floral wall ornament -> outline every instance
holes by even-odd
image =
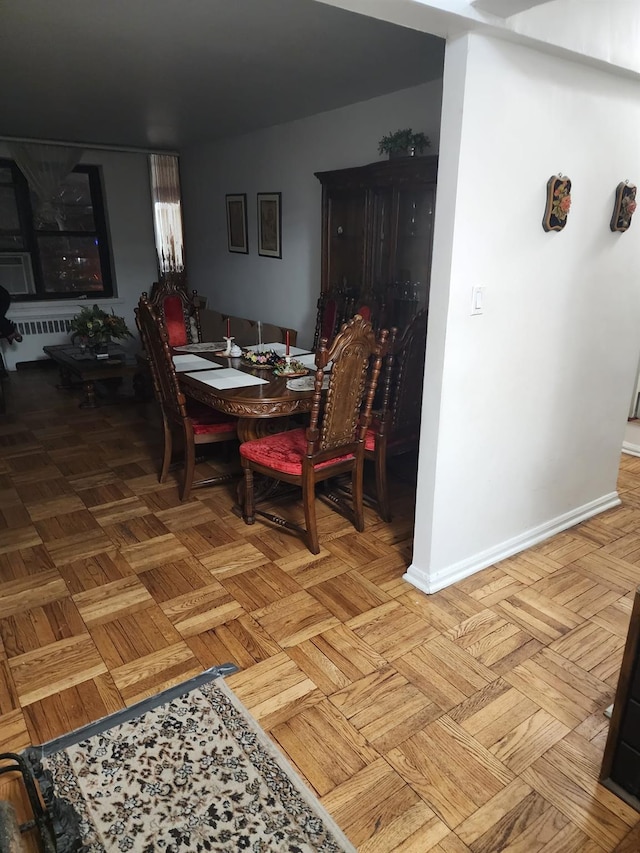
[[[560,231],[565,227],[571,204],[571,180],[560,174],[551,177],[547,183],[547,200],[545,212],[542,224],[544,231]]]
[[[637,207],[636,196],[636,186],[625,181],[618,184],[616,189],[613,213],[610,223],[610,229],[614,232],[625,232],[630,226],[632,217]]]

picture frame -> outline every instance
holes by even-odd
[[[281,192],[272,192],[270,193],[257,193],[257,200],[258,246],[258,254],[262,256],[281,259],[282,255],[282,244],[281,225],[282,221],[281,202]]]
[[[246,194],[225,194],[228,245],[228,252],[243,253],[248,254],[249,250],[248,243],[248,235]]]

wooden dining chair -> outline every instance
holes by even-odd
[[[180,490],[180,500],[187,500],[193,488],[225,482],[235,478],[230,474],[194,481],[195,459],[195,448],[200,445],[233,440],[237,439],[237,420],[212,408],[187,399],[180,390],[170,348],[167,328],[162,316],[154,310],[144,293],[136,309],[136,323],[147,354],[156,399],[160,406],[163,428],[163,452],[159,478],[159,482],[165,482],[172,459],[174,432],[181,434],[183,442],[182,480]]]
[[[424,309],[415,315],[409,326],[399,336],[397,329],[393,328],[390,333],[384,363],[381,385],[381,410],[373,416],[365,437],[365,459],[373,462],[375,467],[376,502],[379,515],[386,522],[391,521],[391,514],[387,478],[388,459],[417,449],[419,442],[428,312]]]
[[[347,296],[337,289],[321,293],[317,303],[317,310],[313,344],[313,351],[317,350],[322,339],[332,340],[343,322],[348,319],[346,314]],[[353,316],[354,312],[350,312],[349,317]]]
[[[385,304],[374,296],[366,296],[359,298],[351,298],[348,302],[346,308],[348,316],[359,314],[370,323],[375,330],[386,325],[386,308]]]
[[[388,334],[384,330],[377,341],[371,326],[358,315],[343,326],[331,344],[324,337],[317,353],[313,403],[308,428],[300,428],[242,443],[240,453],[244,474],[243,518],[247,524],[253,524],[257,514],[279,525],[302,533],[311,552],[316,554],[320,551],[315,508],[315,484],[339,475],[351,473],[352,520],[358,532],[364,530],[363,489],[362,485],[364,448],[364,441],[382,361],[381,353]],[[254,503],[254,473],[301,487],[305,521],[305,528],[270,513],[256,510]],[[332,366],[325,398],[322,392],[325,366],[331,361]],[[348,509],[341,499],[335,502],[343,510]]]
[[[195,289],[188,293],[186,279],[183,274],[168,273],[158,282],[153,285],[149,301],[157,313],[162,314],[167,330],[171,347],[183,346],[192,343],[200,342],[202,338],[199,307],[200,300]]]

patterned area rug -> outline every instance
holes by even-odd
[[[56,795],[71,802],[79,816],[82,840],[89,853],[132,851],[139,853],[198,851],[234,851],[304,853],[350,853],[355,850],[218,674],[214,669],[181,686],[27,753],[36,766],[36,775],[51,773]]]

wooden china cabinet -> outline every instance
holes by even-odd
[[[339,292],[355,300],[376,304],[384,315],[383,323],[404,328],[416,312],[428,304],[438,157],[423,157],[407,157],[376,162],[365,166],[315,173],[322,185],[322,292]]]

